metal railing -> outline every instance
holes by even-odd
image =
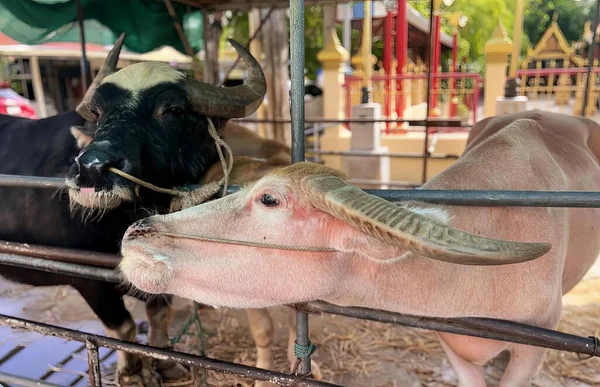
[[[310,302],[293,306],[297,311],[297,340],[300,345],[309,345],[308,313],[327,313],[408,326],[549,348],[592,356],[600,356],[600,343],[597,338],[578,336],[509,321],[479,318],[464,318],[446,319],[404,315],[385,311],[362,308],[342,307],[322,302]],[[12,317],[0,315],[0,324],[11,327],[82,342],[87,345],[90,386],[101,386],[98,347],[105,347],[158,359],[169,358],[186,365],[262,380],[285,386],[336,386],[331,383],[316,381],[308,377],[283,373],[137,344]],[[449,205],[492,206],[583,207],[600,208],[600,192],[483,191],[423,190],[406,191],[398,190],[364,190],[391,201],[415,200]],[[5,242],[0,245],[0,264],[25,267],[33,269],[116,282],[122,280],[112,268],[118,263],[118,257],[102,254]],[[291,92],[292,154],[293,162],[303,161],[305,157],[303,88],[304,38],[303,30],[304,16],[304,0],[290,0],[292,94]],[[56,189],[63,186],[63,179],[0,175],[0,187],[22,187]],[[310,375],[310,355],[302,360],[300,375]],[[436,125],[436,121],[424,120],[420,124],[425,126],[425,155],[427,152],[427,136],[429,128]],[[228,192],[235,192],[237,187],[232,187]]]
[[[420,328],[537,346],[592,356],[600,356],[600,343],[597,338],[578,336],[504,320],[477,318],[462,318],[448,319],[406,315],[384,311],[365,308],[342,307],[323,302],[311,302],[290,306],[296,309],[301,317],[297,323],[306,327],[298,336],[305,333],[308,339],[308,313],[326,313]],[[0,315],[0,324],[86,343],[90,361],[90,386],[100,386],[99,373],[99,363],[96,359],[97,347],[105,347],[156,358],[168,358],[193,366],[268,381],[285,386],[335,386],[335,384],[320,382],[290,374],[280,373],[199,356],[121,341],[21,319]],[[364,190],[390,201],[402,201],[417,200],[435,204],[471,206],[583,207],[600,208],[600,192],[568,191],[428,190]],[[114,270],[120,259],[117,255],[4,241],[0,241],[0,264],[117,283],[121,282],[121,276]],[[58,178],[38,178],[27,176],[0,175],[0,187],[17,187],[54,189],[63,185],[63,180]],[[227,192],[234,193],[240,188],[233,185]]]
[[[397,124],[404,123],[408,125],[408,129],[402,129],[403,132],[424,132],[428,136],[437,132],[443,133],[454,132],[466,132],[473,126],[461,120],[454,118],[440,118],[425,120],[393,119],[389,118],[369,119],[354,118],[344,119],[329,119],[319,118],[304,120],[305,156],[307,161],[320,163],[322,160],[321,156],[328,156],[377,157],[385,157],[401,159],[422,159],[422,168],[421,185],[426,181],[427,173],[427,164],[429,159],[456,159],[461,155],[455,154],[434,154],[434,144],[430,144],[428,139],[423,139],[426,145],[421,152],[392,152],[372,153],[354,150],[348,151],[336,151],[322,150],[321,138],[326,129],[338,125],[343,125],[352,130],[352,124],[361,123]],[[412,182],[401,182],[374,180],[358,183],[350,178],[349,182],[365,185],[396,187],[416,187],[419,185]],[[247,124],[290,124],[292,120],[280,119],[235,119],[236,122]],[[382,126],[381,133],[394,134],[399,129],[389,130]],[[438,130],[428,130],[434,127]]]

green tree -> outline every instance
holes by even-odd
[[[443,19],[441,23],[441,30],[451,35],[453,27],[450,24],[450,14],[457,11],[461,12],[469,18],[466,27],[460,29],[460,39],[469,43],[460,45],[461,55],[467,55],[471,62],[481,65],[484,60],[484,48],[485,44],[490,38],[494,30],[498,25],[500,21],[509,31],[509,36],[512,29],[516,2],[512,1],[508,2],[504,0],[456,0],[449,8],[442,5]]]
[[[304,17],[305,21],[305,75],[310,79],[315,79],[317,70],[322,66],[317,59],[317,53],[323,48],[323,30],[322,5],[309,5],[305,7],[305,13]]]
[[[249,33],[249,21],[247,12],[238,11],[234,12],[229,11],[224,13],[225,20],[223,24],[223,31],[221,37],[221,44],[224,44],[226,39],[229,38],[233,39],[245,46],[248,44],[250,38]]]
[[[587,20],[592,21],[594,13],[593,12],[596,0],[530,0],[525,4],[523,30],[531,46],[535,45],[539,40],[552,21],[553,17],[557,17],[557,22],[569,43],[580,40],[582,37],[584,25]]]

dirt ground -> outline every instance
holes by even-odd
[[[349,386],[395,387],[432,386],[457,386],[457,380],[433,332],[328,315],[310,315],[311,340],[319,347],[313,356],[320,366],[325,380]],[[40,289],[0,281],[0,313],[7,314],[102,334],[102,327],[78,293],[68,287]],[[204,339],[202,345],[207,356],[254,366],[256,353],[247,325],[246,313],[242,310],[216,309],[201,309],[200,314]],[[600,261],[576,288],[564,297],[564,311],[558,330],[583,336],[600,335]],[[533,386],[556,386],[579,387],[600,385],[600,358],[581,359],[575,354],[549,350],[546,354],[540,371],[533,381]],[[275,356],[278,371],[288,372],[286,353],[287,339],[286,308],[273,308],[272,313],[276,327]],[[253,386],[253,381],[209,371],[197,385],[220,386]],[[201,342],[193,328],[177,347],[181,351],[197,353]],[[176,335],[189,315],[189,301],[177,300],[177,320],[170,333]],[[485,367],[489,386],[497,386],[503,365],[498,361]],[[30,344],[40,338],[31,333],[11,332],[9,338],[3,330],[2,340],[11,339]],[[138,321],[144,320],[144,305],[128,297],[126,303]],[[192,381],[181,381],[170,386],[192,385]],[[48,365],[49,359],[36,359],[35,361]]]

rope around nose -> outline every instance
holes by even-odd
[[[150,183],[146,182],[123,171],[113,167],[109,167],[107,170],[135,183],[136,184],[157,192],[167,194],[174,196],[183,196],[184,191],[175,190],[158,187]]]
[[[233,167],[233,157],[231,149],[219,136],[211,119],[207,117],[209,133],[214,140],[219,157],[223,170],[223,177],[219,182],[219,187],[223,186],[223,196],[225,196],[227,192],[229,180],[229,176]],[[157,192],[175,196],[182,197],[190,194],[190,191],[185,191],[163,188],[159,187],[140,179],[114,167],[109,167],[108,171],[118,175],[138,185]],[[225,148],[228,156],[226,160],[221,148]]]
[[[248,241],[234,240],[221,238],[201,236],[166,232],[156,232],[157,235],[162,235],[174,238],[196,240],[206,242],[221,243],[241,246],[265,248],[270,249],[294,251],[315,252],[339,252],[336,249],[327,247],[305,246],[292,246]]]

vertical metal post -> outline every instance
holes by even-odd
[[[88,82],[91,83],[91,77],[89,65],[87,58],[86,50],[85,45],[86,41],[85,39],[84,24],[83,11],[82,7],[81,0],[76,0],[77,14],[79,27],[81,48],[82,53],[80,61],[81,73],[81,77],[83,93],[85,94],[87,90]]]
[[[86,340],[85,345],[86,343],[88,362],[88,367],[89,383],[91,387],[102,387],[101,377],[100,362],[98,348],[94,343],[89,340]]]
[[[429,61],[427,81],[426,110],[426,120],[429,120],[431,91],[432,71],[432,60],[435,54],[436,47],[432,43],[433,34],[430,33],[428,43]],[[423,156],[423,164],[422,183],[426,183],[427,178],[428,147],[429,147],[428,141],[429,127],[428,123],[426,123],[425,130],[425,134]],[[430,0],[430,9],[429,30],[430,32],[434,30],[434,11],[435,13],[434,4],[434,0]]]
[[[304,117],[305,113],[304,96],[304,69],[305,65],[304,54],[304,0],[290,0],[290,39],[291,101],[291,108],[292,152],[292,163],[304,161],[305,157],[304,146]]]
[[[304,120],[305,107],[304,102],[304,69],[305,65],[304,54],[304,0],[290,0],[290,39],[291,103],[292,159],[293,163],[305,161]],[[301,312],[296,312],[297,326],[297,343],[302,346],[309,346],[308,323],[308,314]],[[311,370],[311,365],[310,356],[302,359],[299,370],[300,374],[310,374]]]
[[[582,107],[581,116],[585,117],[585,114],[587,106],[591,75],[591,68],[593,64],[594,59],[594,52],[596,48],[596,31],[598,27],[599,20],[600,4],[600,0],[598,0],[596,5],[594,21],[592,32],[592,41],[588,48],[588,61],[586,82],[585,89],[583,97],[583,102]]]

